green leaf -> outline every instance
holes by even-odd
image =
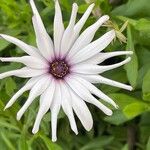
[[[79,8],[78,13],[83,14],[85,12],[89,5],[87,4],[83,4],[79,6]]]
[[[15,82],[14,81],[11,77],[10,77],[6,79],[5,89],[7,94],[10,96],[14,93],[14,91],[17,87]]]
[[[144,33],[150,33],[150,20],[148,20],[144,18],[143,18],[139,20],[138,20],[135,25],[135,27],[134,25],[135,29],[140,31]]]
[[[86,145],[81,148],[80,150],[91,150],[103,148],[112,142],[114,138],[111,136],[101,136],[100,138],[96,138],[94,139]]]
[[[118,104],[120,109],[124,114],[128,120],[129,120],[149,110],[149,105],[141,100],[130,96],[122,93],[113,93],[115,94],[110,94],[110,97]]]
[[[144,17],[148,16],[149,18],[150,14],[150,5],[147,4],[149,4],[149,0],[128,0],[128,2],[127,3],[120,6],[113,10],[112,13],[114,15],[118,15],[118,14],[123,16],[127,16],[132,17],[130,16],[139,17]]]
[[[125,144],[123,148],[120,150],[128,150],[128,144]]]
[[[150,70],[149,70],[144,77],[143,82],[142,89],[143,95],[143,99],[147,101],[150,101]]]
[[[27,140],[24,135],[21,135],[19,139],[18,144],[19,150],[28,150],[29,148],[28,147]]]
[[[124,113],[127,117],[127,118],[131,119],[143,113],[144,112],[148,111],[149,110],[149,106],[147,104],[139,102],[136,102],[132,104],[126,106],[123,111]]]
[[[40,134],[39,137],[43,140],[46,145],[48,149],[49,150],[62,150],[62,148],[58,145],[52,142],[51,141],[47,136]]]
[[[127,50],[129,50],[133,51],[133,54],[131,58],[132,59],[126,66],[125,64],[125,68],[127,72],[127,74],[129,81],[133,88],[135,88],[137,83],[138,71],[138,61],[137,56],[135,52],[133,38],[132,40],[132,35],[130,26],[128,26],[127,31]]]
[[[1,131],[0,134],[5,143],[10,150],[16,150],[16,149],[13,145],[13,144],[9,139],[7,136],[7,134],[5,132]]]
[[[146,150],[150,150],[150,136],[149,138],[146,146]]]
[[[0,39],[0,51],[4,50],[10,43],[9,43],[6,41]]]
[[[105,77],[111,79],[122,83],[126,83],[128,79],[127,79],[125,70],[123,68],[119,68],[115,70],[112,70],[103,74]],[[118,88],[106,85],[99,84],[98,87],[101,89],[103,89],[101,90],[106,92],[104,93],[114,93],[120,90],[120,88]]]
[[[104,117],[104,119],[105,121],[110,123],[114,125],[120,125],[128,121],[129,119],[125,116],[121,110],[115,110],[112,116],[111,117],[109,116]]]
[[[49,138],[43,134],[41,133],[37,133],[37,134],[33,136],[33,137],[29,142],[28,144],[31,145],[32,145],[32,144],[37,138],[41,138],[45,144],[47,146],[48,150],[62,150],[62,148],[58,145],[57,144],[52,142],[50,139],[51,138]]]
[[[148,71],[149,69],[150,63],[148,63],[144,65],[140,68],[138,75],[137,84],[137,88],[141,89],[142,87],[144,77]]]
[[[18,69],[22,66],[20,64],[12,63],[9,65],[5,65],[0,67],[0,73],[12,70]]]
[[[18,132],[19,131],[20,133],[20,129],[16,126],[5,121],[1,119],[0,120],[0,127],[3,127],[14,130]]]

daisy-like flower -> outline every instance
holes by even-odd
[[[15,76],[23,78],[30,78],[26,84],[16,93],[6,105],[5,109],[9,108],[25,91],[30,91],[29,96],[25,103],[17,114],[17,120],[20,120],[24,113],[34,100],[36,97],[40,96],[39,109],[32,131],[34,134],[38,132],[41,120],[46,113],[51,109],[51,119],[52,141],[57,141],[57,117],[61,108],[63,109],[69,120],[71,128],[77,135],[78,132],[74,116],[74,112],[76,114],[84,127],[87,131],[91,130],[93,123],[92,116],[85,102],[90,103],[98,107],[101,111],[110,116],[112,115],[112,111],[101,102],[94,97],[95,96],[112,105],[116,108],[118,108],[117,104],[110,98],[91,83],[101,83],[121,88],[128,90],[132,90],[132,87],[106,78],[100,75],[102,73],[117,68],[127,63],[132,59],[129,57],[120,63],[104,66],[99,64],[111,57],[122,55],[131,55],[132,51],[121,51],[105,53],[101,51],[106,48],[112,41],[115,37],[115,31],[113,30],[106,33],[98,39],[94,41],[92,41],[96,32],[102,24],[109,20],[109,16],[105,15],[98,19],[97,22],[86,29],[80,34],[81,30],[89,16],[95,4],[91,4],[78,22],[76,24],[76,19],[78,8],[77,3],[73,3],[71,17],[69,23],[66,29],[64,27],[60,6],[58,1],[56,0],[55,3],[54,32],[53,41],[51,39],[46,30],[39,14],[33,0],[30,0],[31,7],[33,12],[33,17],[32,19],[36,37],[37,48],[27,44],[15,38],[8,35],[0,34],[0,37],[16,45],[26,53],[26,56],[20,57],[0,58],[1,62],[16,62],[24,64],[26,67],[16,70],[6,72],[0,74],[0,79],[2,79],[11,76]]]

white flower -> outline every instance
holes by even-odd
[[[45,28],[33,0],[29,0],[34,14],[32,19],[36,37],[37,48],[26,44],[23,42],[15,38],[8,35],[0,34],[0,37],[16,45],[26,53],[26,56],[20,57],[0,58],[1,62],[16,62],[23,63],[26,67],[16,70],[6,72],[0,74],[0,79],[11,76],[15,76],[25,78],[31,78],[11,99],[6,106],[5,109],[9,108],[17,99],[20,96],[26,91],[30,90],[29,96],[25,103],[17,114],[17,120],[19,120],[36,97],[40,96],[39,110],[32,131],[34,134],[38,132],[41,120],[50,108],[51,112],[52,140],[57,141],[57,117],[61,107],[67,116],[69,120],[71,128],[77,135],[78,133],[77,128],[73,112],[73,110],[87,131],[91,130],[93,123],[91,114],[85,102],[93,104],[96,106],[107,115],[112,115],[112,111],[95,98],[93,95],[111,104],[116,108],[118,107],[113,100],[106,95],[93,85],[92,83],[101,83],[125,89],[132,90],[132,87],[106,78],[100,75],[102,73],[121,66],[129,62],[132,59],[129,57],[125,60],[116,64],[105,66],[97,65],[109,58],[121,55],[131,55],[132,51],[121,51],[106,53],[100,52],[110,44],[115,37],[115,31],[111,30],[98,39],[92,42],[95,34],[101,25],[109,19],[108,15],[103,16],[95,23],[89,27],[79,35],[81,30],[89,16],[95,4],[90,5],[88,9],[77,23],[75,23],[78,9],[77,4],[73,4],[72,12],[69,24],[65,30],[64,28],[61,10],[58,1],[55,1],[54,35],[54,42],[52,41]]]

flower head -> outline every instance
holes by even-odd
[[[91,130],[93,123],[91,114],[85,102],[90,103],[96,106],[107,115],[112,115],[112,111],[101,102],[94,97],[94,95],[112,105],[116,108],[118,108],[117,104],[110,98],[91,83],[101,83],[129,90],[132,90],[132,87],[106,78],[100,75],[102,73],[121,66],[129,62],[131,59],[130,57],[119,63],[106,66],[100,65],[99,64],[111,57],[122,55],[131,55],[132,51],[121,51],[105,53],[101,51],[106,48],[112,41],[115,37],[115,31],[111,30],[95,41],[92,41],[96,32],[102,24],[109,20],[109,16],[105,15],[98,19],[98,21],[89,27],[80,34],[80,33],[94,6],[94,4],[90,5],[80,20],[76,24],[76,19],[78,8],[77,4],[73,4],[72,11],[69,23],[66,29],[64,28],[60,6],[57,0],[55,2],[54,32],[53,42],[46,31],[46,30],[39,14],[33,0],[30,0],[31,7],[33,12],[33,16],[32,20],[36,36],[37,47],[34,47],[8,35],[0,34],[0,37],[16,45],[26,53],[26,56],[20,57],[0,58],[1,62],[16,62],[24,64],[26,67],[16,70],[6,72],[0,74],[0,79],[11,76],[15,76],[23,78],[30,78],[26,84],[13,96],[6,106],[5,109],[9,108],[25,91],[30,91],[29,96],[25,103],[17,114],[17,119],[20,120],[22,116],[37,96],[40,96],[40,103],[39,109],[32,132],[37,133],[39,129],[40,123],[43,117],[50,108],[51,112],[52,140],[57,141],[57,117],[61,107],[67,116],[69,120],[71,128],[77,135],[78,133],[73,110],[87,131]]]

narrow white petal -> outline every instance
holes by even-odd
[[[118,52],[113,52],[101,53],[97,54],[91,58],[87,60],[84,62],[82,63],[87,64],[99,64],[108,59],[116,56],[127,55],[131,55],[134,53],[131,51],[116,51]]]
[[[69,86],[64,84],[66,83],[62,83],[61,86],[62,100],[62,107],[65,113],[68,117],[70,124],[72,130],[77,134],[78,134],[77,126],[75,120],[72,108],[72,98],[69,91],[68,87]]]
[[[32,19],[35,32],[36,36],[36,40],[38,48],[43,56],[48,60],[51,60],[54,56],[54,48],[53,43],[50,37],[46,31],[46,30],[43,23],[41,18],[39,14],[37,9],[33,0],[30,0],[31,7],[34,15]]]
[[[123,61],[119,63],[114,64],[112,65],[102,66],[87,64],[76,65],[71,68],[71,71],[74,72],[84,74],[88,74],[86,75],[94,74],[92,75],[96,74],[100,74],[107,71],[117,68],[129,62],[131,59],[129,56],[128,58]]]
[[[15,76],[23,78],[28,78],[37,76],[47,73],[47,70],[46,69],[40,70],[33,69],[26,67],[24,67],[24,68],[16,70],[14,70],[3,73],[0,74],[0,79],[7,78],[5,77]]]
[[[81,18],[76,24],[74,28],[74,38],[76,39],[78,36],[85,23],[90,15],[95,5],[94,3],[92,4],[91,4]]]
[[[72,44],[75,42],[79,35],[81,30],[82,30],[83,27],[88,18],[92,11],[94,6],[95,6],[94,2],[93,4],[91,4],[81,18],[76,24],[74,27],[74,33],[72,37]]]
[[[60,48],[61,44],[62,37],[64,32],[64,26],[62,16],[61,10],[58,0],[56,0],[55,3],[55,10],[54,25],[54,39],[55,53],[56,57],[60,56],[59,55]]]
[[[1,58],[0,56],[0,60],[3,62],[17,62],[22,63],[27,66],[31,68],[40,69],[45,69],[49,67],[49,66],[47,61],[43,59],[44,60],[35,57],[29,56],[24,56],[22,57],[11,57]]]
[[[131,86],[115,81],[114,81],[110,79],[108,79],[99,75],[80,75],[82,74],[78,75],[92,83],[100,83],[109,85],[120,88],[125,89],[131,91],[133,88]]]
[[[32,132],[34,134],[36,134],[39,130],[40,123],[43,117],[47,112],[50,108],[54,95],[55,89],[55,84],[54,80],[52,80],[49,87],[47,89],[41,96],[40,99],[40,107],[36,118]]]
[[[81,98],[87,102],[92,104],[96,106],[105,113],[105,114],[110,116],[111,114],[112,116],[112,111],[108,108],[95,98],[94,98],[86,87],[85,87],[79,82],[72,77],[70,77],[72,78],[68,77],[67,76],[66,81],[68,84],[76,94],[80,96]]]
[[[78,9],[78,7],[76,3],[73,4],[72,12],[69,24],[64,33],[61,44],[61,49],[60,56],[63,57],[66,55],[71,46],[73,38],[74,28],[75,23]]]
[[[61,92],[60,88],[59,83],[56,83],[56,87],[57,91],[56,89],[55,92],[54,99],[51,106],[51,124],[52,136],[52,140],[53,142],[57,141],[57,118],[60,110],[61,104]]]
[[[91,43],[79,51],[73,56],[69,58],[73,64],[79,63],[88,59],[94,56],[100,52],[108,46],[112,41],[115,37],[115,32],[116,31],[112,30],[106,33],[101,37],[95,41]]]
[[[75,93],[73,92],[75,91],[69,90],[71,91],[72,99],[72,106],[76,114],[84,127],[87,131],[90,131],[92,129],[93,125],[93,121],[92,116],[87,106],[83,100]]]
[[[87,88],[90,92],[98,97],[103,100],[109,103],[115,107],[116,108],[118,108],[118,105],[110,98],[106,95],[93,85],[89,82],[85,80],[84,79],[77,76],[76,77],[76,78],[80,83],[86,87],[87,87]]]
[[[72,48],[71,49],[69,53],[69,57],[71,57],[75,54],[81,50],[90,43],[93,39],[97,30],[98,30],[100,26],[108,20],[109,20],[109,16],[105,15],[106,16],[102,16],[97,22],[86,29],[79,37],[76,41]]]
[[[7,104],[4,109],[5,110],[13,105],[16,100],[25,92],[31,89],[36,82],[42,77],[40,76],[41,77],[36,77],[32,78],[18,91],[10,100]]]
[[[17,46],[26,53],[30,55],[31,56],[37,57],[41,58],[42,57],[38,52],[38,51],[35,47],[31,46],[16,38],[8,35],[0,34],[0,38],[1,37],[9,42],[10,42],[16,45]]]
[[[28,98],[24,105],[22,107],[17,114],[17,120],[20,120],[22,116],[24,113],[34,100],[34,99],[40,95],[46,90],[50,83],[51,79],[51,77],[46,75],[44,75],[46,76],[41,79],[35,84],[31,90]]]

